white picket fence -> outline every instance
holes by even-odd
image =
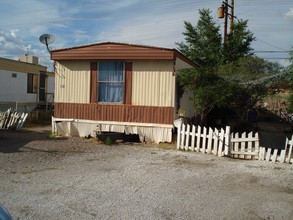
[[[0,129],[11,129],[20,130],[23,126],[26,119],[28,115],[28,113],[20,113],[12,111],[11,107],[10,109],[9,109],[5,112],[0,112]]]
[[[246,159],[258,159],[259,153],[259,137],[258,133],[253,134],[255,133],[252,132],[248,133],[248,134],[245,132],[240,135],[239,133],[231,133],[230,138],[230,153],[231,157],[235,158]]]
[[[291,163],[293,164],[292,150],[293,146],[293,134],[290,141],[287,137],[286,140],[285,149],[279,150],[281,149],[273,149],[269,148],[261,147],[260,148],[259,160],[263,160],[275,162],[287,163]]]
[[[285,149],[281,150],[275,149],[273,150],[264,146],[259,146],[259,137],[258,133],[251,132],[247,134],[245,132],[241,134],[237,133],[230,133],[230,127],[226,126],[225,131],[223,128],[219,129],[213,128],[215,129],[192,125],[178,124],[176,126],[178,130],[177,133],[177,150],[187,150],[204,153],[213,154],[220,157],[227,156],[235,158],[244,159],[256,159],[276,162],[287,163],[293,163],[292,153],[293,135],[291,140],[287,139]]]
[[[206,127],[201,128],[200,126],[194,126],[193,124],[191,130],[189,125],[182,124],[178,126],[177,141],[177,149],[181,149],[188,150],[205,153],[211,153],[215,155],[220,156],[228,155],[229,137],[226,135],[230,133],[230,127],[227,125],[226,130],[222,129],[221,130],[213,129],[209,128],[208,130]]]

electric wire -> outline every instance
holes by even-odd
[[[163,20],[164,16],[181,13],[190,14],[194,13],[195,19],[199,9],[206,8],[212,8],[213,17],[217,17],[217,8],[222,2],[208,2],[204,0],[188,1],[168,0],[170,1],[152,1],[146,2],[138,1],[129,7],[122,2],[119,10],[114,6],[112,1],[95,1],[97,4],[93,4],[94,1],[85,1],[77,3],[69,2],[56,2],[56,7],[47,6],[43,8],[40,6],[32,10],[17,11],[20,18],[25,15],[30,15],[31,19],[23,19],[18,23],[13,20],[9,24],[9,19],[0,16],[0,30],[3,28],[29,27],[32,25],[52,25],[62,25],[66,28],[72,23],[78,23],[85,24],[87,23],[100,25],[106,22],[111,22],[115,21],[112,37],[119,37],[119,31],[124,33],[129,32],[133,32],[137,38],[148,39],[152,39],[152,30],[154,25],[158,25],[162,34],[166,34],[174,36],[175,28],[178,30],[178,24],[182,23],[183,30],[183,22],[179,20],[176,26],[173,20]],[[280,0],[277,2],[272,0],[242,1],[239,0],[235,2],[235,9],[241,7],[247,10],[249,15],[254,14],[249,18],[248,29],[258,31],[287,31],[291,26],[290,24],[278,25],[271,25],[271,22],[265,25],[261,22],[259,26],[255,25],[253,18],[263,12],[263,6],[284,5],[293,5],[292,0]],[[144,20],[139,24],[125,26],[116,24],[123,24],[123,20],[133,16],[133,20],[137,20],[145,18],[147,16],[154,19],[154,21]],[[261,42],[276,49],[288,51],[280,47],[267,42],[257,37],[256,40]],[[27,5],[24,3],[15,5],[15,8],[22,8]],[[89,12],[90,16],[78,16],[81,12],[85,13]],[[236,12],[237,17],[242,17],[243,12]],[[40,19],[35,19],[36,14],[37,16],[42,15],[47,15]],[[215,19],[219,25],[223,26],[223,21]],[[96,13],[97,17],[92,17],[90,13]],[[274,12],[275,8],[271,8],[268,12]],[[52,14],[49,12],[55,12],[50,16],[45,14]],[[98,17],[100,12],[104,16]],[[135,7],[139,4],[139,8]],[[6,13],[2,13],[4,17]],[[155,21],[155,16],[158,17]],[[63,31],[68,33],[68,30]],[[188,20],[188,16],[187,18],[183,20]],[[108,28],[107,30],[112,30]]]

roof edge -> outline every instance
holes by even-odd
[[[37,66],[42,67],[47,69],[48,67],[38,64],[36,64],[25,62],[23,61],[10,59],[6,58],[0,57],[0,59],[5,60],[9,62],[21,63],[26,65]]]
[[[104,42],[88,44],[76,46],[64,48],[53,50],[50,52],[56,52],[63,51],[67,50],[76,49],[87,47],[99,45],[112,44],[118,45],[131,46],[138,47],[151,48],[156,49],[167,50],[171,51],[175,49],[155,46],[144,45],[140,44],[124,43],[116,42],[112,42],[108,41],[110,42]]]
[[[51,60],[52,58],[52,53],[56,53],[68,50],[77,49],[95,46],[111,44],[113,45],[128,46],[144,48],[148,48],[153,49],[168,51],[173,53],[173,59],[179,58],[193,67],[199,67],[199,65],[191,60],[176,49],[172,48],[161,47],[155,46],[143,45],[139,44],[125,43],[114,42],[108,41],[110,42],[102,42],[98,43],[88,44],[77,46],[59,49],[53,50],[51,52]]]

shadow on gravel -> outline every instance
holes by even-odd
[[[47,133],[42,133],[27,131],[20,131],[4,130],[0,130],[0,153],[13,153],[22,151],[20,149],[24,147],[27,144],[33,141],[40,140],[50,140]]]

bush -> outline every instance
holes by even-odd
[[[288,102],[289,100],[288,105],[288,112],[293,113],[293,93],[291,93],[289,97],[289,99]]]
[[[111,138],[108,136],[107,136],[104,141],[105,144],[107,145],[111,145],[113,143]]]

